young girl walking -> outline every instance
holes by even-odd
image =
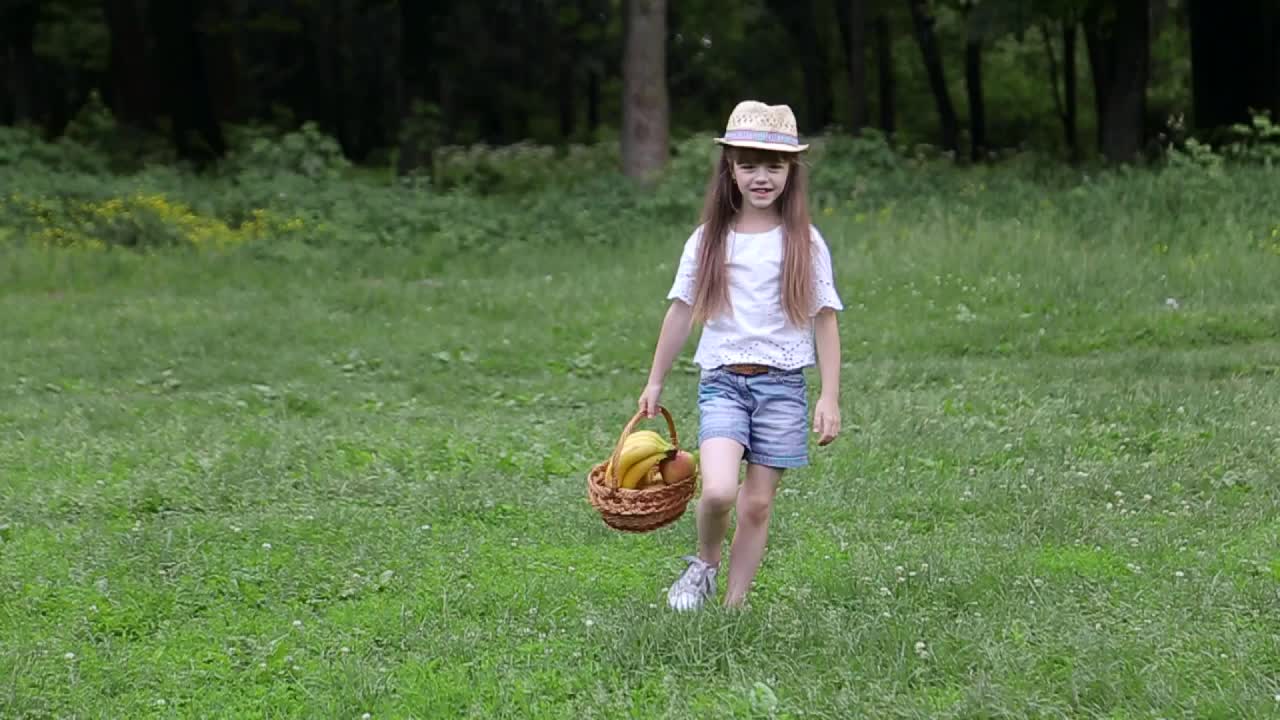
[[[804,368],[818,363],[821,384],[811,423],[819,445],[829,444],[840,431],[839,387],[840,351],[836,313],[844,308],[834,285],[830,253],[821,234],[809,221],[806,169],[799,161],[808,146],[799,143],[794,115],[788,106],[745,101],[735,108],[720,139],[721,155],[707,188],[701,222],[685,245],[668,299],[673,300],[663,321],[646,387],[639,398],[639,410],[649,417],[656,415],[664,381],[696,321],[704,327],[693,361],[702,368],[698,389],[701,492],[696,511],[698,550],[667,594],[670,608],[691,611],[715,599],[722,547],[735,505],[737,522],[731,546],[725,606],[741,606],[762,559],[775,495],[784,470],[808,465],[808,400]],[[745,459],[745,479],[739,489],[739,471]]]

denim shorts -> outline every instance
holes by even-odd
[[[717,437],[733,439],[744,446],[746,460],[751,463],[780,468],[796,468],[808,465],[808,403],[805,377],[802,370],[776,370],[749,376],[736,374],[720,368],[702,371],[698,389],[698,403],[700,415],[699,443]]]

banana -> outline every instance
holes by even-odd
[[[606,478],[616,478],[620,480],[628,475],[635,464],[639,461],[651,456],[668,452],[675,448],[670,442],[653,431],[640,431],[629,435],[624,441],[623,449],[619,459],[615,473],[611,463],[606,469]]]
[[[656,468],[659,462],[667,458],[670,454],[670,450],[656,452],[638,461],[625,471],[619,487],[627,489],[635,489],[643,479],[647,477],[652,469]]]

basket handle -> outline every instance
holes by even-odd
[[[627,436],[631,434],[639,422],[646,417],[642,410],[637,412],[623,429],[612,453],[609,464],[613,477],[605,479],[612,481],[613,487],[617,487],[621,479],[617,477],[618,466],[623,447]],[[663,405],[658,405],[658,409],[666,419],[672,444],[678,449],[679,443],[674,421],[669,411]]]

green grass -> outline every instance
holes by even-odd
[[[901,718],[1263,718],[1280,714],[1280,488],[1280,256],[1262,238],[1275,223],[1262,201],[1227,192],[1184,207],[1137,175],[1130,194],[1020,196],[1021,215],[990,189],[903,199],[894,207],[840,203],[817,219],[832,246],[842,295],[844,436],[783,481],[766,558],[746,611],[672,616],[662,598],[694,541],[692,513],[663,531],[637,537],[610,532],[585,501],[585,471],[608,454],[641,389],[686,225],[668,219],[640,225],[617,246],[511,245],[497,255],[380,248],[249,247],[226,255],[53,252],[8,245],[0,259],[0,717],[652,718],[656,717]],[[693,337],[663,396],[684,439],[697,436]]]

